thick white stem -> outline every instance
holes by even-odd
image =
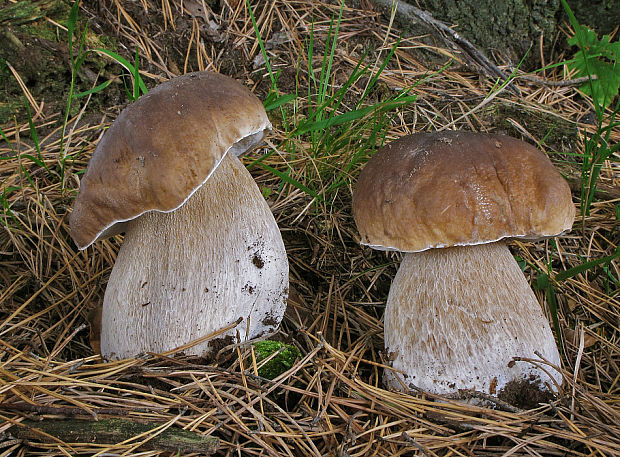
[[[461,389],[472,389],[492,394],[499,393],[508,382],[524,379],[539,384],[541,390],[556,389],[551,377],[544,371],[525,361],[512,362],[514,357],[538,359],[537,351],[550,362],[559,366],[560,359],[552,332],[541,307],[505,243],[497,242],[491,244],[430,250],[405,255],[391,288],[385,312],[385,345],[394,368],[404,373],[402,379],[406,387],[410,383],[421,389],[439,394],[451,393]],[[556,382],[561,383],[561,375],[549,366],[545,366]],[[387,381],[393,388],[400,388],[400,383],[388,374]]]
[[[237,158],[228,154],[206,183],[180,208],[170,213],[150,212],[130,223],[107,286],[103,307],[101,344],[103,356],[110,358],[125,358],[147,351],[160,352],[172,349],[214,332],[242,317],[243,321],[234,329],[221,336],[235,337],[237,330],[242,340],[253,338],[276,330],[283,316],[288,292],[288,263],[282,237],[272,214],[250,174]],[[213,347],[212,340],[194,346],[184,352],[195,355],[207,355]]]

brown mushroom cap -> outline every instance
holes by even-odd
[[[97,240],[124,231],[125,223],[148,211],[170,212],[182,205],[209,177],[226,153],[230,151],[238,155],[256,145],[271,127],[262,103],[245,87],[231,78],[216,73],[194,72],[172,79],[156,87],[123,110],[104,135],[93,154],[83,178],[70,220],[71,234],[80,249],[84,249]]]
[[[401,138],[381,148],[366,165],[360,175],[353,197],[353,214],[364,244],[379,249],[412,252],[422,251],[430,248],[480,244],[495,241],[507,237],[537,238],[556,235],[570,229],[574,218],[575,210],[568,185],[546,155],[533,146],[517,139],[501,135],[488,135],[471,132],[447,131],[432,133],[418,133]]]

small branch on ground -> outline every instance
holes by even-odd
[[[71,419],[66,420],[51,419],[39,421],[25,420],[18,425],[11,427],[10,433],[17,438],[30,442],[39,442],[52,443],[56,442],[75,443],[117,444],[129,440],[138,435],[145,434],[154,429],[158,428],[158,424],[144,424],[126,420],[114,419],[94,421]],[[139,445],[139,449],[188,453],[194,453],[203,455],[215,453],[219,447],[219,439],[215,437],[205,436],[189,431],[171,427],[145,440],[144,436],[139,439],[145,441]]]
[[[598,79],[596,75],[588,76],[567,80],[561,80],[559,81],[542,78],[531,75],[520,75],[517,77],[519,80],[523,80],[529,83],[553,87],[568,87],[581,86],[589,81]]]
[[[394,4],[396,9],[395,14],[401,18],[416,22],[420,22],[439,31],[444,38],[463,51],[464,55],[470,59],[474,65],[482,69],[487,74],[495,77],[499,77],[502,81],[506,81],[510,78],[503,71],[492,62],[470,42],[455,31],[447,24],[434,18],[429,12],[422,10],[402,1],[395,3],[394,0],[369,0],[385,11],[391,11]],[[513,84],[509,82],[508,86],[514,93],[520,96],[522,92]]]
[[[0,409],[16,411],[30,412],[45,415],[52,415],[64,417],[71,417],[82,416],[91,417],[97,421],[100,415],[115,416],[126,416],[131,412],[151,412],[153,408],[132,408],[132,410],[120,408],[97,408],[89,409],[76,407],[60,406],[50,406],[25,403],[0,403]]]

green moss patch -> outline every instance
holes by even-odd
[[[290,369],[301,355],[301,353],[298,348],[292,345],[277,341],[265,340],[253,344],[257,362],[260,366],[261,361],[266,359],[276,352],[281,351],[258,370],[259,376],[269,379],[273,379]]]

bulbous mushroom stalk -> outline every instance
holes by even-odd
[[[511,237],[533,239],[556,235],[570,229],[575,212],[568,185],[544,154],[531,145],[507,136],[448,131],[435,133],[419,133],[404,137],[381,148],[366,165],[359,178],[353,197],[353,213],[363,243],[376,249],[401,251],[405,254],[387,299],[384,332],[386,349],[399,379],[387,375],[389,384],[399,390],[411,385],[437,394],[453,393],[460,389],[471,389],[492,394],[498,393],[510,382],[529,382],[540,390],[554,390],[562,377],[551,367],[536,367],[533,363],[512,361],[516,357],[538,360],[537,351],[551,363],[559,365],[560,361],[553,334],[538,302],[502,239]]]
[[[555,392],[557,384],[561,384],[561,375],[551,367],[540,369],[528,362],[514,361],[514,357],[536,358],[535,351],[554,365],[560,366],[560,358],[548,321],[521,270],[504,242],[500,241],[494,243],[429,250],[405,254],[391,287],[386,305],[384,334],[386,351],[394,369],[404,374],[399,381],[388,372],[387,380],[393,388],[402,389],[401,380],[407,388],[411,384],[420,389],[440,394],[449,394],[458,389],[476,390],[491,394],[500,393],[511,380],[525,379]]]
[[[276,330],[285,310],[288,287],[288,265],[285,249],[278,227],[268,206],[249,172],[237,158],[227,155],[206,183],[199,188],[182,207],[171,213],[150,212],[130,222],[106,289],[103,307],[101,346],[103,356],[110,358],[125,358],[144,351],[161,352],[180,346],[225,327],[242,317],[242,324],[217,338],[234,337],[238,329],[242,340],[251,339]],[[209,354],[211,340],[190,347],[185,353],[197,355]]]
[[[208,341],[191,346],[193,340],[212,334],[242,318],[242,322],[220,338],[236,336],[237,330],[243,339],[251,339],[277,329],[285,310],[288,288],[288,263],[282,239],[275,220],[257,185],[237,157],[258,145],[271,126],[261,101],[235,80],[215,73],[195,72],[175,78],[156,87],[123,110],[100,140],[83,177],[70,219],[71,233],[79,248],[84,249],[99,239],[123,232],[126,236],[113,269],[104,298],[101,337],[102,354],[109,358],[130,357],[146,351],[162,352],[186,345],[186,354],[207,355],[215,343]]]

